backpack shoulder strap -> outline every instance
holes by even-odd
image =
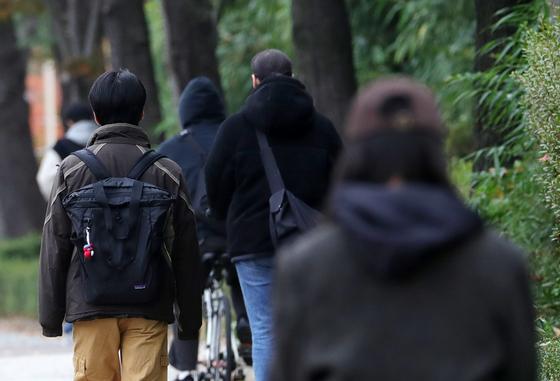
[[[137,180],[144,174],[144,172],[158,160],[165,157],[165,156],[152,150],[149,150],[144,153],[132,168],[127,176],[127,177],[132,179]]]
[[[271,149],[267,138],[265,134],[259,130],[255,129],[259,146],[261,158],[265,171],[270,190],[272,194],[273,194],[285,188],[285,186],[275,158],[273,153]]]
[[[109,172],[103,164],[96,156],[93,152],[86,148],[79,150],[72,153],[72,154],[79,158],[83,162],[84,162],[89,169],[98,181],[105,179],[111,176]]]

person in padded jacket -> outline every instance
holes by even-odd
[[[426,87],[406,78],[392,78],[378,81],[363,91],[355,103],[346,128],[347,150],[338,167],[328,207],[330,220],[280,253],[275,296],[275,331],[278,343],[271,380],[314,381],[382,380],[403,381],[535,381],[535,343],[532,302],[524,254],[514,246],[485,227],[479,217],[465,206],[454,190],[447,177],[443,144],[443,127],[434,97]]]
[[[341,141],[331,122],[315,110],[312,99],[301,82],[292,77],[291,62],[285,54],[277,50],[266,50],[256,55],[251,63],[253,85],[254,89],[241,110],[227,119],[221,126],[206,166],[206,178],[209,203],[213,213],[219,217],[227,218],[228,247],[238,273],[253,335],[253,359],[256,381],[264,381],[273,345],[270,294],[273,266],[273,247],[269,231],[269,213],[268,200],[271,195],[260,156],[256,133],[256,128],[267,135],[287,189],[309,205],[317,209],[321,207],[329,185],[331,171],[341,147]]]
[[[164,236],[166,243],[161,249],[161,255],[168,257],[170,268],[163,272],[157,299],[150,302],[121,304],[105,303],[88,304],[85,294],[86,276],[82,260],[84,253],[73,245],[72,224],[63,205],[64,198],[79,189],[97,181],[90,169],[76,155],[69,155],[60,165],[50,198],[44,223],[40,256],[39,287],[39,320],[45,337],[61,336],[63,319],[74,324],[74,380],[167,380],[167,324],[177,320],[180,339],[196,339],[201,325],[200,278],[200,260],[195,219],[180,167],[168,158],[160,158],[143,173],[141,181],[154,185],[169,192],[174,199],[169,220]],[[103,73],[93,84],[89,96],[96,122],[101,125],[92,136],[87,146],[113,177],[125,177],[143,154],[151,148],[147,133],[138,124],[142,118],[146,97],[145,88],[137,77],[126,69]]]

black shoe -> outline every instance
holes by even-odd
[[[247,344],[251,345],[252,343],[252,336],[250,327],[249,322],[247,318],[243,316],[242,316],[237,319],[236,333],[239,340],[242,344]]]
[[[252,337],[250,328],[249,323],[246,317],[243,316],[238,319],[237,323],[236,332],[240,343],[238,347],[238,351],[239,355],[244,361],[248,366],[252,366]]]

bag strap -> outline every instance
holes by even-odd
[[[196,206],[200,206],[202,204],[202,200],[206,195],[205,167],[207,158],[207,152],[198,141],[194,138],[192,130],[189,127],[181,132],[181,136],[185,137],[187,142],[191,145],[194,150],[197,151],[200,156],[201,162],[201,168],[198,174],[197,187],[196,185],[195,191],[192,198],[192,205]]]
[[[109,172],[103,164],[96,156],[93,152],[86,148],[79,150],[72,153],[72,154],[79,158],[89,169],[98,181],[105,179],[111,176]]]
[[[165,157],[165,156],[153,150],[148,150],[140,157],[136,163],[132,168],[127,176],[127,177],[132,179],[137,180],[143,175],[146,170],[150,167],[158,160]]]
[[[181,132],[181,136],[185,137],[186,139],[189,143],[198,153],[201,157],[203,165],[201,166],[204,166],[206,162],[207,153],[206,151],[199,142],[194,139],[193,133],[191,129],[187,128]]]
[[[261,159],[264,167],[267,179],[271,193],[273,194],[285,188],[285,186],[275,158],[273,153],[270,147],[269,142],[265,134],[259,130],[255,129],[260,150]]]

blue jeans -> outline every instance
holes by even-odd
[[[274,260],[272,257],[266,257],[254,259],[242,260],[235,263],[244,299],[251,328],[253,344],[252,345],[253,367],[255,374],[255,381],[266,381],[268,374],[270,362],[272,358],[275,341],[272,332],[272,315],[271,294]]]

